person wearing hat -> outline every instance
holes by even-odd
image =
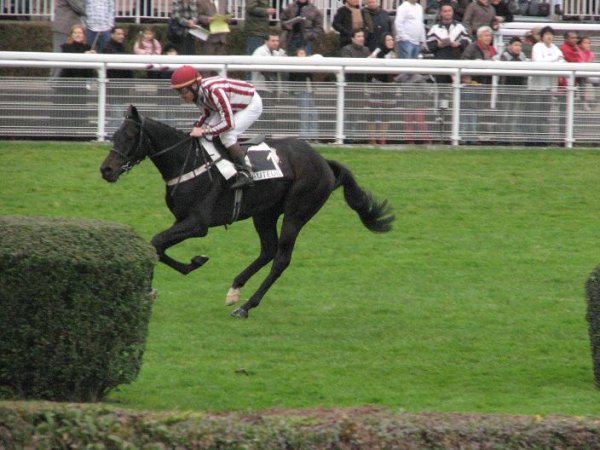
[[[197,105],[202,112],[201,116],[192,129],[190,136],[198,138],[207,135],[218,136],[235,164],[238,171],[237,181],[230,188],[235,189],[253,185],[252,168],[246,163],[245,154],[238,142],[238,137],[252,125],[260,116],[262,112],[262,100],[252,84],[242,80],[233,79],[216,76],[205,78],[193,67],[185,65],[175,70],[171,78],[171,87],[177,91],[184,102]]]

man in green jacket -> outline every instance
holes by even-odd
[[[276,13],[276,9],[270,6],[270,0],[248,0],[246,4],[244,27],[245,32],[247,36],[246,53],[248,55],[252,55],[255,49],[263,45],[268,35],[269,27],[269,16],[270,16]]]

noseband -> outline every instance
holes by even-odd
[[[129,157],[122,152],[123,151],[118,150],[113,146],[110,151],[120,156],[125,162],[120,168],[123,173],[129,172],[134,166],[138,164],[142,161],[143,157],[135,160],[129,160]],[[138,154],[142,144],[144,133],[144,123],[145,119],[143,116],[141,123],[129,118],[124,118],[125,122],[130,122],[135,124],[139,127],[138,142],[135,154]]]

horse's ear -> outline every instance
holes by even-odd
[[[132,105],[130,105],[128,109],[126,114],[126,118],[136,121],[140,122],[140,117],[138,111],[136,107]]]

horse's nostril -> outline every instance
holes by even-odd
[[[101,167],[100,171],[103,177],[109,176],[112,172],[112,169],[109,167]]]

